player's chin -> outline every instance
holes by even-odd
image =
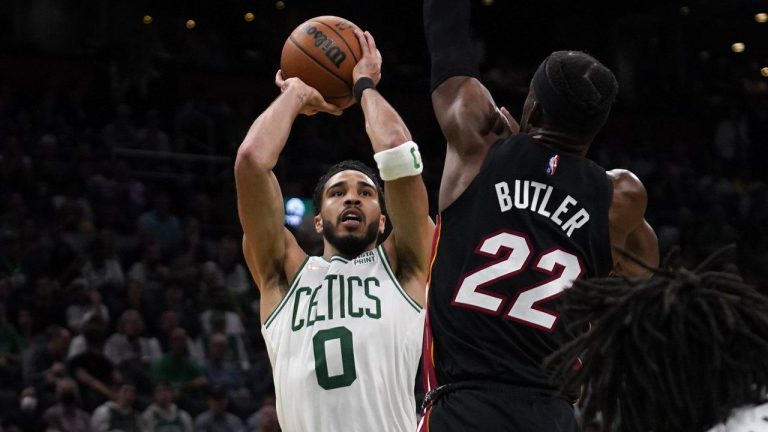
[[[340,238],[361,238],[365,236],[365,226],[362,225],[357,227],[349,227],[341,225],[336,231],[336,236]]]

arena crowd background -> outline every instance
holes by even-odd
[[[271,396],[271,375],[259,328],[258,297],[242,261],[232,172],[235,153],[250,123],[279,93],[272,83],[284,40],[295,26],[314,15],[345,16],[374,35],[385,60],[380,89],[406,121],[423,152],[431,207],[435,208],[445,146],[430,107],[428,58],[421,25],[421,2],[414,0],[365,1],[243,0],[136,1],[92,0],[10,0],[0,2],[0,382],[0,417],[6,430],[40,430],[44,410],[58,402],[56,384],[69,375],[79,386],[77,405],[90,413],[111,396],[83,383],[82,369],[110,388],[121,379],[136,385],[140,410],[151,404],[154,384],[162,380],[175,389],[177,403],[194,417],[206,413],[209,394],[229,400],[228,410],[255,430],[269,430]],[[768,286],[768,30],[768,5],[759,0],[676,0],[647,2],[473,0],[477,48],[484,80],[498,102],[518,117],[534,68],[552,50],[587,50],[615,71],[622,91],[611,116],[589,155],[605,168],[628,168],[641,177],[649,193],[648,219],[657,232],[663,254],[679,245],[675,263],[693,265],[724,244],[739,244],[733,269],[764,289]],[[330,164],[347,158],[373,162],[360,110],[352,106],[340,119],[322,115],[298,120],[276,172],[286,197],[309,198],[316,180]],[[293,228],[309,251],[320,252],[322,244],[305,222]],[[161,366],[178,352],[190,366],[190,376],[168,373]],[[142,325],[142,347],[118,343],[125,339],[137,315]],[[38,402],[33,411],[20,410],[21,400],[33,393]]]

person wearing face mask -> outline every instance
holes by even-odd
[[[90,426],[90,415],[78,407],[78,403],[75,382],[69,378],[59,380],[56,387],[56,392],[58,403],[45,411],[43,418],[48,429],[53,429],[59,432],[89,432],[92,430]]]
[[[26,387],[20,392],[19,405],[17,409],[11,411],[3,418],[2,425],[3,429],[7,432],[43,432],[46,426],[42,420],[42,413],[38,403],[36,392],[34,387]]]

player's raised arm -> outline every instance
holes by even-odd
[[[268,316],[283,296],[289,280],[293,277],[305,255],[292,236],[284,227],[283,199],[277,179],[272,171],[287,140],[294,120],[301,113],[311,115],[320,112],[340,113],[339,109],[325,102],[318,92],[296,78],[283,80],[278,71],[276,82],[282,93],[253,123],[238,151],[235,164],[235,174],[239,216],[244,233],[243,244],[244,252],[248,266],[262,295],[262,318]]]
[[[440,210],[444,209],[462,193],[478,172],[489,146],[499,138],[518,132],[518,124],[504,108],[498,109],[489,92],[479,80],[479,70],[470,34],[470,4],[468,0],[424,0],[424,29],[431,60],[431,87],[433,108],[439,124],[448,144],[445,166],[440,193]]]
[[[425,304],[424,288],[429,265],[430,246],[435,225],[429,217],[428,198],[425,185],[420,174],[423,168],[419,152],[405,123],[395,110],[375,88],[381,77],[382,59],[371,34],[356,30],[362,48],[363,56],[354,69],[355,95],[359,100],[365,116],[366,130],[371,141],[381,176],[385,183],[387,211],[393,227],[393,232],[385,247],[394,249],[395,254],[390,254],[398,277],[409,294],[421,304]]]
[[[609,213],[611,245],[614,264],[614,272],[626,277],[638,278],[651,276],[651,272],[620,253],[624,250],[644,262],[648,266],[655,268],[659,266],[659,251],[657,238],[655,232],[644,218],[647,205],[647,193],[642,183],[634,174],[626,170],[617,169],[606,172],[613,185],[613,195]]]

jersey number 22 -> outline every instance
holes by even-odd
[[[525,270],[532,255],[530,242],[525,234],[508,231],[503,231],[491,235],[482,240],[475,253],[497,259],[487,265],[473,271],[462,278],[453,298],[452,304],[495,315],[498,314],[506,300],[503,296],[484,291],[484,287],[513,276]],[[559,248],[555,248],[541,253],[531,269],[553,276],[531,287],[522,288],[503,313],[503,317],[549,332],[553,331],[559,317],[556,313],[542,309],[538,305],[557,296],[565,289],[569,288],[583,273],[583,267],[578,257]],[[503,254],[503,250],[509,250],[508,255]]]

